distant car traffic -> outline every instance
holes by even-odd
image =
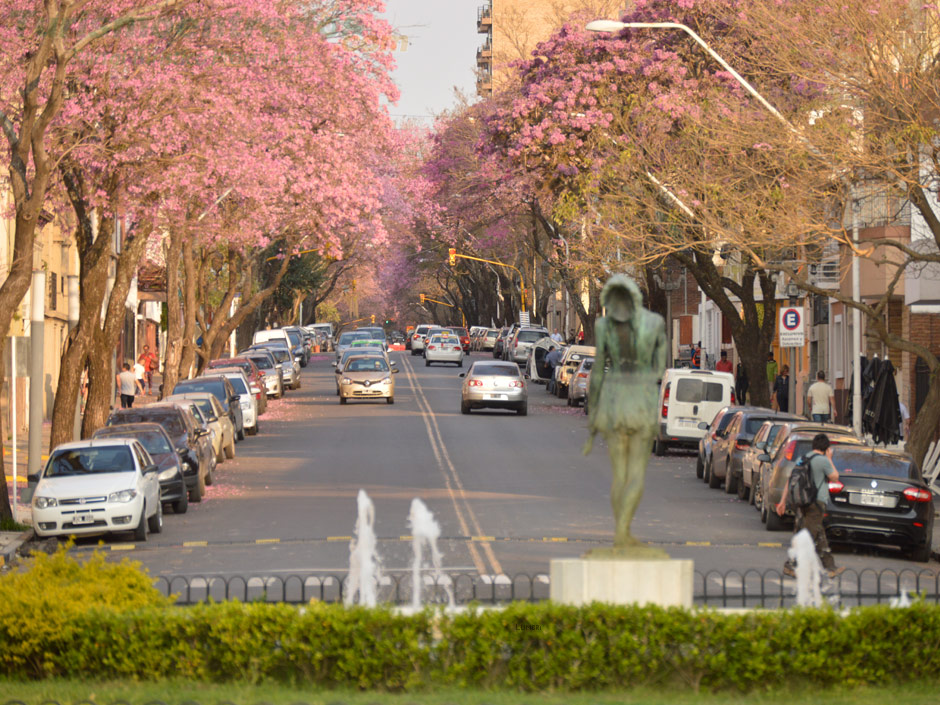
[[[514,410],[520,415],[527,415],[527,387],[519,367],[515,363],[498,361],[475,361],[466,374],[460,373],[463,380],[461,388],[461,413],[469,414],[472,409],[493,408]]]
[[[363,400],[368,399],[385,399],[388,404],[394,404],[395,385],[393,375],[399,371],[388,364],[384,357],[373,354],[360,356],[351,356],[342,369],[337,368],[337,373],[340,377],[339,395],[341,404],[346,404],[349,399]]]
[[[460,338],[446,330],[444,333],[431,335],[427,341],[424,353],[426,367],[433,363],[450,363],[455,364],[459,367],[463,366],[464,351]]]

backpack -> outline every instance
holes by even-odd
[[[792,508],[802,508],[812,504],[816,501],[817,489],[813,480],[810,462],[811,457],[819,453],[811,451],[800,458],[792,469],[788,483],[788,502]]]

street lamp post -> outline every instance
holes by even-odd
[[[690,37],[733,77],[740,85],[809,149],[815,156],[820,156],[819,152],[799,130],[791,123],[743,77],[702,39],[694,30],[684,24],[671,22],[622,22],[610,20],[594,20],[585,26],[585,30],[606,33],[616,33],[626,29],[669,29],[682,31]],[[853,428],[857,434],[861,434],[861,373],[860,369],[861,331],[860,311],[856,305],[853,310]],[[852,205],[852,230],[853,246],[857,248],[858,242],[859,220],[857,190],[854,183],[848,183]],[[857,305],[860,301],[860,285],[859,280],[860,268],[857,254],[853,252],[852,262],[853,300]],[[646,175],[668,195],[671,193],[654,178],[648,171]]]

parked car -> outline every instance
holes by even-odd
[[[205,487],[213,484],[213,471],[215,467],[215,457],[209,439],[209,433],[197,427],[195,420],[189,411],[174,402],[160,402],[136,408],[114,410],[107,419],[107,426],[116,426],[146,422],[152,422],[161,425],[169,437],[181,460],[190,502],[200,502],[205,493]]]
[[[533,344],[545,337],[550,336],[549,330],[539,327],[522,327],[517,330],[510,341],[508,357],[509,360],[518,364],[525,364],[529,349]]]
[[[298,362],[292,357],[290,349],[286,345],[280,341],[271,341],[251,347],[246,352],[259,349],[269,351],[274,356],[281,371],[284,383],[288,388],[294,390],[300,388],[300,367]]]
[[[527,415],[527,387],[519,367],[515,363],[498,361],[474,361],[467,373],[459,374],[464,380],[461,386],[461,413],[469,414],[472,409],[489,408],[498,408],[515,410],[521,416]]]
[[[498,359],[502,359],[507,337],[511,331],[511,329],[507,327],[503,327],[499,331],[497,336],[494,342],[494,346],[492,352],[494,358]]]
[[[742,459],[742,473],[741,482],[748,488],[747,492],[751,506],[757,506],[761,491],[760,482],[760,468],[761,464],[757,457],[767,452],[779,432],[789,420],[794,420],[788,415],[778,413],[778,416],[764,421],[754,437],[751,445],[745,449]]]
[[[176,394],[164,398],[164,401],[179,402],[187,401],[197,404],[210,425],[215,427],[220,438],[220,451],[216,461],[222,461],[223,457],[232,460],[235,456],[235,430],[231,419],[214,395],[208,392],[194,392],[190,393]]]
[[[428,324],[421,324],[416,327],[411,337],[411,351],[412,355],[416,355],[423,353],[425,342],[425,336],[432,326]]]
[[[528,355],[525,367],[525,371],[528,381],[538,383],[547,383],[552,373],[552,369],[548,364],[546,360],[550,347],[565,349],[563,345],[554,341],[549,337],[543,337],[529,348]]]
[[[838,482],[828,482],[829,498],[823,522],[829,540],[835,544],[894,545],[906,552],[916,562],[930,561],[935,510],[933,496],[918,467],[908,456],[886,450],[840,443],[833,448],[832,461],[839,474]]]
[[[207,366],[207,370],[213,370],[223,368],[240,368],[252,384],[257,388],[254,392],[258,403],[259,415],[263,415],[266,410],[267,401],[266,386],[266,380],[265,376],[254,361],[247,357],[242,356],[231,358],[225,358],[211,361]]]
[[[595,346],[572,345],[566,348],[560,363],[555,370],[555,395],[559,398],[566,398],[568,394],[568,389],[571,377],[576,371],[581,361],[585,357],[593,357],[595,354]]]
[[[587,398],[590,373],[594,362],[594,357],[583,357],[580,362],[570,382],[567,396],[568,402],[568,406],[580,406]]]
[[[776,450],[773,455],[763,454],[758,458],[761,462],[761,519],[768,531],[783,530],[785,520],[776,513],[775,506],[779,503],[793,467],[797,461],[811,450],[812,440],[818,433],[826,433],[833,448],[842,445],[851,445],[865,447],[863,441],[857,438],[850,427],[802,421],[786,423],[775,439]],[[792,519],[792,512],[788,509],[786,515],[787,519]]]
[[[261,349],[246,351],[247,352],[239,356],[250,360],[255,363],[259,370],[264,375],[264,387],[267,396],[271,396],[275,398],[282,398],[284,388],[283,373],[277,362],[273,354],[269,351]]]
[[[174,514],[185,514],[188,509],[188,494],[180,456],[173,447],[172,441],[161,425],[154,423],[140,423],[98,428],[93,435],[92,439],[131,438],[138,441],[148,453],[157,468],[161,502],[172,507]]]
[[[242,411],[244,433],[256,436],[260,428],[258,415],[258,398],[263,395],[260,389],[245,376],[240,368],[219,368],[212,371],[213,374],[223,376],[229,380],[236,394],[239,398],[239,404]]]
[[[729,373],[695,369],[671,368],[664,372],[660,389],[660,403],[661,415],[658,434],[653,447],[657,456],[665,455],[669,447],[678,446],[695,447],[704,436],[705,430],[700,424],[709,424],[721,408],[736,404],[734,388],[734,376]]]
[[[483,351],[487,351],[492,352],[494,348],[499,332],[497,329],[488,329],[481,337],[480,349]]]
[[[222,407],[229,416],[235,430],[236,441],[245,440],[243,416],[238,396],[229,380],[222,375],[208,375],[178,382],[172,391],[172,395],[187,394],[191,392],[208,392],[213,394],[220,403]]]
[[[740,480],[742,473],[742,462],[744,453],[751,444],[756,433],[766,420],[776,417],[777,413],[770,409],[759,407],[748,406],[734,408],[731,420],[724,432],[713,442],[711,456],[709,478],[709,487],[716,489],[724,482],[726,494],[737,493],[740,499],[746,499],[746,486]],[[785,416],[792,420],[803,420],[799,417]]]
[[[433,362],[448,363],[456,364],[459,368],[463,366],[464,353],[460,338],[446,330],[443,334],[435,334],[428,338],[424,353],[426,367]]]
[[[708,481],[706,477],[707,469],[710,462],[713,445],[723,434],[733,416],[731,407],[724,407],[717,412],[710,423],[700,422],[700,426],[704,432],[699,441],[696,468],[696,477]]]
[[[146,541],[148,532],[161,533],[163,524],[162,503],[160,499],[159,469],[140,442],[131,438],[88,439],[55,447],[41,472],[31,500],[33,527],[38,536],[89,535],[132,531],[136,541]]]
[[[273,340],[280,340],[289,346],[290,344],[290,339],[285,329],[280,328],[278,329],[257,330],[253,335],[252,340],[252,345],[255,345],[267,342]]]
[[[388,404],[394,404],[395,383],[393,375],[399,371],[390,366],[384,358],[377,355],[352,356],[348,359],[344,368],[337,368],[336,372],[340,379],[340,404],[346,404],[348,399],[358,399],[385,398]]]

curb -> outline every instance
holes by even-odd
[[[23,532],[0,552],[0,566],[8,565],[15,561],[17,552],[24,544],[33,539],[34,535],[34,531],[30,528]]]

